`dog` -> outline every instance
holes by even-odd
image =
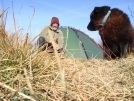
[[[95,7],[93,11],[91,12],[90,17],[90,21],[87,27],[87,29],[91,31],[95,31],[98,30],[102,40],[105,54],[104,57],[107,58],[111,58],[113,59],[118,57],[121,58],[126,58],[127,56],[127,49],[128,51],[130,47],[132,50],[133,46],[134,30],[132,26],[128,16],[124,12],[117,8],[113,8],[112,10],[109,6],[103,6],[99,7]]]

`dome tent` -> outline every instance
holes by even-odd
[[[100,46],[95,43],[95,41],[86,34],[83,32],[77,29],[69,27],[65,27],[61,26],[59,29],[63,32],[64,40],[64,47],[66,51],[66,52],[65,56],[68,57],[70,53],[72,55],[73,55],[74,58],[83,58],[87,59],[96,58],[103,58],[103,52]]]

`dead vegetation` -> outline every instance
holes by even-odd
[[[64,59],[60,59],[60,63],[62,67],[62,71],[60,74],[60,72],[57,61],[55,56],[51,56],[47,53],[45,51],[40,53],[39,53],[35,56],[30,59],[30,57],[23,60],[18,60],[19,62],[11,60],[7,60],[1,59],[0,78],[1,83],[0,86],[0,92],[1,99],[17,99],[18,101],[26,99],[35,99],[35,101],[70,101],[126,101],[132,101],[134,98],[134,82],[133,84],[134,76],[134,62],[133,55],[131,55],[126,59],[114,60],[112,61],[92,59],[91,60],[77,59],[72,58]],[[18,93],[22,93],[28,96],[28,97],[23,96]],[[61,78],[61,76],[65,77],[64,80],[64,84]],[[32,74],[31,76],[30,69],[30,65],[32,68]],[[12,64],[8,64],[11,63],[12,61]]]

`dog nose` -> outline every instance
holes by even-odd
[[[88,31],[89,29],[89,24],[87,27]]]

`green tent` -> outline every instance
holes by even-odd
[[[75,58],[83,58],[87,59],[94,58],[103,58],[103,52],[100,46],[96,44],[94,40],[89,37],[88,35],[81,31],[70,27],[65,27],[61,26],[60,29],[63,33],[64,39],[64,47],[66,51],[66,52],[65,56],[68,57],[73,56]]]

